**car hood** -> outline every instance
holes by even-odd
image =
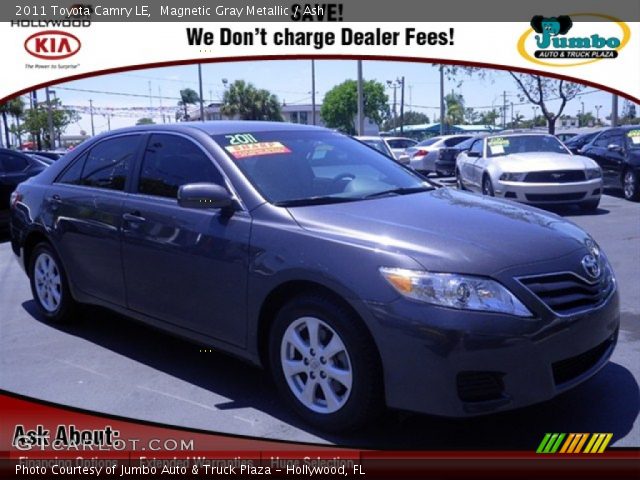
[[[587,157],[576,155],[572,155],[549,152],[530,152],[526,153],[520,153],[490,158],[491,163],[498,167],[503,171],[514,172],[548,171],[567,170],[582,170],[588,168],[596,168],[597,164],[592,160]]]
[[[552,260],[584,248],[587,235],[580,228],[556,215],[510,202],[445,188],[428,192],[347,203],[289,208],[291,215],[302,228],[333,240],[361,245],[368,248],[404,253],[420,263],[426,269],[434,271],[489,275],[514,266]]]

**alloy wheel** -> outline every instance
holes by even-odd
[[[632,170],[628,170],[624,176],[624,183],[623,185],[625,198],[630,199],[634,197],[636,193],[637,183],[636,176]]]
[[[48,312],[53,313],[59,308],[62,297],[62,283],[60,271],[54,259],[48,253],[40,253],[35,261],[34,274],[35,287],[38,299],[43,308]]]
[[[353,382],[352,364],[346,346],[335,330],[318,318],[308,316],[299,318],[292,322],[285,331],[281,341],[280,358],[283,373],[290,389],[299,402],[314,412],[328,414],[336,412],[344,406],[351,393]]]

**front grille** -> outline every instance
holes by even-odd
[[[578,377],[593,368],[602,358],[610,348],[614,341],[614,336],[599,345],[581,354],[553,363],[552,366],[553,374],[556,385],[562,384],[573,379]]]
[[[527,200],[533,202],[556,201],[574,201],[579,200],[585,197],[585,192],[573,192],[575,193],[551,194],[526,194]]]
[[[569,272],[522,278],[518,280],[554,312],[564,315],[569,315],[582,310],[598,306],[609,296],[614,286],[612,275],[610,269],[605,267],[601,276],[597,281],[591,283],[577,275]]]
[[[496,400],[503,397],[504,383],[502,378],[504,374],[499,372],[468,371],[457,374],[457,388],[460,399],[465,402],[478,402]]]
[[[547,171],[531,172],[527,174],[524,181],[530,183],[564,183],[585,181],[586,177],[584,171],[580,170],[562,170],[560,171]]]

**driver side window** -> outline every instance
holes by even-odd
[[[479,139],[474,142],[470,149],[470,152],[475,153],[476,153],[481,157],[482,157],[483,151],[483,145],[484,141],[483,139]]]

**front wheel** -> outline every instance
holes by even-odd
[[[382,386],[380,369],[377,354],[365,328],[353,314],[332,299],[324,296],[311,294],[298,297],[287,304],[280,310],[271,329],[269,347],[270,367],[278,390],[287,402],[305,421],[321,429],[331,431],[347,431],[362,427],[378,414],[382,407]]]
[[[495,196],[495,194],[493,186],[490,178],[488,174],[483,177],[482,187],[482,191],[483,195],[491,196],[491,197]]]
[[[640,200],[640,189],[639,180],[638,176],[634,170],[628,169],[625,173],[623,179],[623,184],[624,196],[626,200],[636,201]]]
[[[67,323],[73,320],[77,305],[70,292],[65,272],[57,255],[51,246],[44,242],[37,245],[33,251],[28,270],[33,297],[40,312],[46,319],[54,323]]]

